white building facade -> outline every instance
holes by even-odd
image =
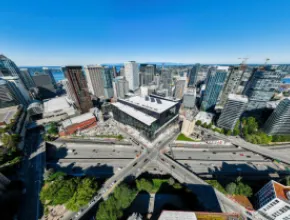
[[[266,219],[273,220],[289,220],[290,218],[290,187],[287,187],[273,180],[268,183],[256,194],[257,200],[258,209],[257,212]]]
[[[129,90],[135,91],[139,86],[139,78],[138,63],[137,63],[134,61],[124,62],[124,74],[129,84]]]

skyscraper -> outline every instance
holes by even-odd
[[[57,87],[56,82],[53,75],[51,70],[47,67],[42,67],[43,71],[43,73],[49,75],[51,79],[51,81],[55,88]]]
[[[187,79],[186,77],[180,77],[176,80],[175,85],[175,89],[174,96],[175,98],[182,99],[183,96],[186,89],[186,85]]]
[[[244,70],[239,67],[235,66],[231,66],[229,70],[229,74],[225,83],[218,102],[216,108],[223,108],[225,104],[227,101],[229,94],[236,94],[237,91],[240,84],[241,80]]]
[[[112,74],[109,67],[104,67],[96,65],[92,66],[87,66],[85,67],[85,71],[87,78],[88,82],[88,86],[94,96],[101,98],[109,98],[113,97],[113,88],[112,81],[113,79]]]
[[[249,97],[249,101],[248,110],[260,109],[265,107],[267,101],[271,100],[274,94],[278,89],[281,83],[281,73],[278,71],[270,70],[272,71],[267,71],[263,70],[255,69],[250,79],[247,84],[243,93]]]
[[[139,77],[138,64],[134,61],[124,62],[124,74],[129,84],[129,90],[135,91],[135,90],[139,88]]]
[[[66,92],[66,94],[68,98],[76,103],[77,101],[77,100],[73,91],[73,89],[69,83],[68,79],[65,79],[60,81],[63,86],[63,88]]]
[[[127,80],[126,80],[124,76],[118,76],[120,77],[116,77],[113,82],[114,94],[114,98],[125,98],[125,96],[129,91],[129,84]]]
[[[289,135],[290,133],[290,98],[286,98],[280,102],[274,111],[270,116],[264,125],[264,130],[267,134],[272,135]]]
[[[2,77],[0,85],[1,87],[0,95],[1,107],[6,107],[21,104],[25,106],[29,105],[30,99],[29,95],[22,82],[18,77],[5,76],[7,77]]]
[[[155,65],[147,64],[140,64],[140,71],[141,79],[140,84],[141,86],[145,85],[149,85],[154,79],[155,74],[156,76],[156,65],[154,64]]]
[[[186,108],[193,108],[195,107],[196,97],[196,89],[194,88],[188,88],[186,92],[184,93],[183,100],[183,106]]]
[[[65,75],[65,76],[68,80],[70,86],[74,95],[75,99],[75,104],[79,110],[83,113],[85,113],[89,111],[92,106],[93,108],[92,103],[88,89],[87,83],[81,66],[67,66],[63,68]]]
[[[189,74],[189,79],[188,86],[190,87],[195,86],[197,82],[197,78],[200,67],[200,64],[198,63],[196,63],[192,68]]]
[[[28,90],[33,87],[35,87],[35,84],[27,68],[20,68],[20,69],[22,80],[24,84],[24,85],[26,88]]]
[[[162,88],[159,89],[163,89],[167,90],[167,92],[168,96],[172,96],[172,85],[173,87],[172,78],[172,73],[169,69],[165,69],[163,68],[161,72],[160,83],[162,84]]]
[[[21,72],[15,63],[11,60],[3,55],[0,54],[0,77],[15,77],[19,78],[19,79],[28,91],[30,89],[26,86],[29,86],[31,82],[31,78],[25,74],[22,74]]]
[[[0,76],[11,76],[20,77],[20,72],[18,68],[14,62],[8,58],[1,54],[0,55]]]
[[[220,116],[217,123],[218,127],[223,128],[229,130],[233,130],[237,122],[242,114],[245,110],[247,106],[248,102],[248,98],[245,96],[238,95],[234,94],[229,94],[228,98]]]
[[[42,99],[45,99],[52,98],[56,96],[56,89],[53,81],[52,80],[51,76],[47,74],[38,74],[40,75],[36,75],[32,76],[32,78],[36,86],[39,90],[39,94]]]
[[[208,75],[206,83],[206,88],[204,94],[202,98],[201,108],[206,111],[211,110],[213,110],[215,106],[220,93],[223,87],[224,82],[227,76],[229,67],[221,66],[217,66],[219,67],[213,67],[209,69]]]

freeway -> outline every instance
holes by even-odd
[[[219,161],[265,161],[265,158],[259,155],[249,151],[244,151],[238,152],[234,151],[232,152],[210,151],[206,151],[186,150],[182,150],[175,148],[171,150],[173,151],[168,151],[167,154],[177,160],[205,160],[212,161],[210,160]]]
[[[169,136],[164,140],[160,142],[160,145],[150,149],[151,148],[145,148],[140,156],[132,161],[125,167],[105,182],[99,192],[100,192],[89,204],[89,205],[82,208],[83,212],[73,213],[70,217],[70,219],[79,219],[83,217],[90,209],[92,207],[99,202],[101,198],[102,198],[106,199],[117,185],[121,183],[123,180],[129,176],[134,176],[134,178],[136,178],[142,173],[144,168],[146,168],[150,161],[155,160],[159,157],[158,156],[159,151],[169,144],[169,142],[170,142],[176,138],[177,134],[178,133],[174,133],[170,136]]]
[[[259,147],[261,146],[257,145],[247,142],[241,138],[239,137],[226,136],[210,130],[203,128],[199,127],[199,129],[203,131],[211,134],[224,139],[230,142],[235,145],[239,146],[250,151],[260,154],[266,157],[278,160],[288,164],[290,164],[290,154],[286,154],[280,153],[276,151],[270,150],[264,147]]]
[[[122,140],[108,139],[90,139],[86,138],[86,139],[81,137],[67,138],[63,138],[61,137],[56,140],[53,142],[66,143],[83,143],[88,144],[92,143],[97,144],[105,144],[112,145],[110,144],[127,145],[131,145],[129,141]]]
[[[47,162],[47,166],[50,168],[54,168],[54,170],[59,170],[67,173],[70,175],[86,175],[98,177],[109,177],[118,172],[126,166],[133,160],[131,159],[121,159],[119,158],[118,160],[114,159],[60,159],[57,163],[53,162]]]
[[[235,175],[246,176],[249,178],[259,178],[262,176],[268,178],[270,173],[274,173],[275,172],[283,174],[287,174],[287,171],[280,166],[272,162],[256,162],[234,161],[209,161],[205,160],[205,161],[181,160],[175,160],[181,164],[189,170],[199,175],[205,175],[209,174],[220,175]]]
[[[70,143],[59,143],[51,142],[47,150],[49,155],[50,160],[56,159],[73,158],[77,159],[84,158],[125,158],[132,159],[141,153],[141,148],[137,146],[125,145],[110,145],[94,144]]]
[[[219,211],[228,212],[232,212],[241,213],[245,216],[249,216],[248,215],[245,208],[239,204],[234,202],[221,193],[217,190],[208,185],[207,183],[185,168],[169,158],[161,154],[160,153],[158,161],[163,168],[167,170],[170,174],[181,182],[187,184],[187,187],[193,191],[197,196],[202,204],[206,207],[208,211],[212,211],[221,212]]]

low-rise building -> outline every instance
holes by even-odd
[[[61,96],[63,97],[59,97],[48,100],[43,103],[43,118],[47,118],[54,117],[62,115],[72,116],[77,114],[77,111],[74,105],[66,96]]]
[[[171,211],[163,210],[159,218],[159,220],[212,220],[216,219],[221,220],[236,220],[240,219],[240,216],[238,214],[234,213],[233,214],[229,213],[223,213],[205,212],[201,212],[181,211]]]
[[[96,126],[97,124],[97,120],[94,114],[90,112],[71,118],[67,119],[62,122],[60,127],[59,130],[59,135],[62,136],[71,135],[79,131]]]
[[[290,218],[290,186],[285,186],[275,181],[272,180],[264,186],[256,195],[257,199],[257,204],[258,208],[257,212],[266,219],[274,220],[289,220]]]
[[[164,99],[147,96],[145,97],[136,96],[126,99],[118,99],[118,102],[112,104],[112,110],[114,117],[114,119],[124,124],[130,125],[138,130],[146,137],[150,139],[154,139],[163,128],[176,119],[178,119],[179,103],[177,102],[171,101]]]

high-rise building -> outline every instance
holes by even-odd
[[[75,92],[74,94],[73,89],[69,83],[68,79],[64,79],[60,81],[63,86],[63,88],[66,92],[68,99],[72,100],[72,101],[76,102],[77,100],[75,96]]]
[[[43,73],[49,75],[51,79],[52,84],[55,86],[56,89],[57,84],[56,86],[56,82],[52,73],[51,69],[50,69],[47,67],[42,67],[43,71]]]
[[[198,63],[196,63],[192,68],[190,71],[189,75],[189,79],[188,86],[190,87],[195,86],[197,82],[197,78],[200,67],[200,64]]]
[[[237,91],[241,81],[241,79],[243,75],[244,70],[239,67],[235,66],[231,66],[229,70],[229,74],[225,83],[218,102],[216,108],[223,108],[228,98],[229,94],[236,94]]]
[[[194,88],[188,88],[186,92],[184,93],[183,100],[183,107],[188,108],[193,108],[195,107],[196,97],[196,89]]]
[[[256,211],[264,218],[262,219],[281,220],[286,220],[290,219],[290,187],[285,186],[275,181],[272,180],[268,183],[256,194],[258,210]]]
[[[113,87],[112,83],[113,77],[110,68],[96,65],[92,66],[86,66],[85,68],[85,72],[87,77],[88,85],[89,89],[94,96],[101,98],[105,98],[107,99],[113,97]]]
[[[50,75],[46,74],[38,74],[40,75],[36,75],[32,76],[33,82],[34,80],[35,85],[39,90],[39,94],[42,99],[47,99],[52,98],[56,96],[56,89],[54,84]]]
[[[1,54],[0,55],[0,76],[9,76],[20,77],[20,72],[18,68],[14,62],[8,58]]]
[[[125,96],[129,91],[129,84],[127,80],[126,80],[124,76],[118,76],[120,77],[116,77],[113,82],[114,94],[114,98],[125,98]]]
[[[272,135],[289,135],[290,133],[290,98],[286,98],[280,102],[274,111],[270,116],[264,125],[264,130],[267,134]]]
[[[0,54],[0,77],[15,77],[19,78],[19,79],[25,87],[27,91],[29,90],[31,83],[34,84],[31,81],[31,77],[29,77],[29,73],[27,76],[27,73],[21,73],[21,72],[15,63],[11,60],[3,55]]]
[[[227,76],[229,67],[221,66],[217,66],[219,67],[213,67],[209,69],[208,75],[206,83],[206,89],[203,95],[202,100],[201,106],[202,110],[208,111],[209,110],[213,110],[217,102],[220,93],[223,87],[223,85]]]
[[[167,91],[168,96],[172,96],[172,89],[173,85],[172,80],[172,72],[168,69],[162,69],[161,74],[160,80],[162,85],[162,88],[159,89],[166,89]]]
[[[135,91],[135,90],[139,88],[139,77],[138,64],[134,61],[124,62],[124,74],[129,84],[129,90]]]
[[[180,78],[176,79],[175,85],[175,89],[174,96],[175,98],[182,99],[183,96],[186,89],[187,78],[185,77],[178,77]]]
[[[265,108],[266,103],[271,100],[271,99],[281,84],[281,74],[279,71],[275,71],[273,70],[269,71],[254,69],[253,73],[250,79],[247,84],[243,93],[249,97],[249,101],[248,110],[251,110]]]
[[[11,90],[6,80],[0,79],[0,108],[4,108],[20,104],[16,98],[15,95]]]
[[[229,130],[233,130],[237,122],[242,114],[245,110],[247,106],[248,102],[248,98],[245,96],[238,95],[234,94],[229,94],[228,98],[220,116],[217,123],[218,127],[223,128]]]
[[[81,66],[67,66],[63,68],[65,75],[65,76],[68,80],[70,86],[74,95],[75,99],[75,104],[79,110],[83,113],[84,113],[88,112],[92,106],[93,108],[91,98],[89,93],[87,83]]]
[[[23,83],[27,90],[29,91],[29,89],[35,87],[35,84],[27,68],[20,68],[21,75]]]
[[[141,86],[146,85],[148,85],[153,82],[154,78],[154,77],[156,74],[156,65],[154,64],[155,65],[147,64],[140,64],[140,73],[141,79],[140,84]]]
[[[1,108],[21,104],[25,106],[29,105],[30,99],[29,95],[22,82],[18,77],[5,76],[7,77],[2,77],[0,85],[0,94]]]

